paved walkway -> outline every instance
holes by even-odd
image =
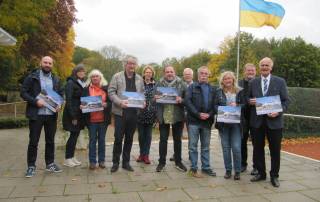
[[[30,179],[23,178],[26,166],[26,153],[28,134],[26,129],[14,129],[12,130],[0,130],[0,201],[47,201],[69,201],[114,201],[123,202],[150,201],[154,202],[183,201],[235,201],[239,202],[262,201],[279,201],[283,202],[304,201],[320,201],[320,163],[310,160],[282,153],[280,177],[281,188],[273,188],[268,180],[257,183],[251,183],[249,173],[241,174],[241,181],[227,180],[223,178],[224,172],[222,155],[219,140],[215,131],[212,138],[211,155],[213,166],[217,173],[217,177],[208,177],[197,179],[176,170],[173,163],[168,161],[165,172],[155,173],[158,155],[158,142],[152,142],[151,155],[152,165],[139,164],[134,161],[138,153],[138,144],[134,144],[132,152],[132,164],[136,172],[130,173],[120,169],[116,174],[110,174],[112,145],[108,144],[106,149],[107,169],[94,171],[89,171],[87,167],[87,151],[77,151],[77,155],[83,163],[82,167],[72,168],[63,167],[64,172],[59,174],[49,174],[44,171],[44,137],[41,138],[40,152],[38,156],[37,166],[38,168],[36,176]],[[61,148],[56,153],[56,160],[61,165],[64,158],[64,152]],[[183,155],[184,163],[189,167],[187,159],[187,141],[183,142]],[[172,142],[168,147],[168,159],[172,154]],[[251,146],[249,150],[251,155]]]

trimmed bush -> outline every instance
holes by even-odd
[[[311,116],[316,116],[320,117],[320,89],[291,87],[288,88],[290,101],[289,110],[285,113],[293,114]],[[286,137],[295,137],[316,136],[320,136],[320,120],[311,119],[303,118],[290,117],[284,116],[285,120],[284,135]]]
[[[28,124],[28,119],[26,118],[15,118],[17,119],[11,118],[1,118],[0,121],[0,129],[6,129],[19,128],[26,127]]]

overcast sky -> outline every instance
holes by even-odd
[[[75,0],[77,11],[77,17],[81,21],[75,25],[76,35],[76,44],[96,51],[105,45],[113,45],[121,49],[124,53],[134,55],[138,58],[140,63],[160,62],[168,57],[175,57],[180,58],[194,53],[201,49],[205,49],[212,52],[216,52],[220,43],[228,36],[234,35],[237,31],[238,27],[238,18],[239,0],[123,0]],[[241,28],[242,31],[246,31],[252,33],[255,37],[262,38],[269,38],[274,37],[279,38],[300,36],[308,42],[320,46],[320,0],[269,0],[281,4],[284,8],[286,13],[279,27],[275,30],[270,27],[265,27],[256,29],[252,28]]]

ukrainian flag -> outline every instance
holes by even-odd
[[[267,2],[263,0],[240,0],[240,26],[243,27],[261,27],[265,25],[267,26],[271,26],[276,29],[279,25],[285,13],[285,11],[283,7],[277,3]]]

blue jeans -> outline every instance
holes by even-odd
[[[211,133],[210,128],[203,127],[199,125],[188,124],[188,128],[189,144],[188,143],[189,149],[189,154],[191,162],[191,169],[197,170],[198,169],[197,165],[198,159],[198,150],[197,146],[198,146],[199,137],[200,137],[201,147],[201,166],[203,170],[211,169],[210,168],[210,145]]]
[[[89,125],[88,123],[89,135],[89,162],[92,163],[97,163],[96,156],[96,145],[98,139],[98,162],[100,163],[105,162],[105,139],[107,128],[107,127],[106,123],[90,123]]]
[[[223,153],[224,163],[226,171],[232,171],[232,167],[231,150],[232,150],[233,159],[233,163],[235,172],[241,172],[241,133],[240,124],[224,124],[223,128],[219,131]]]
[[[139,142],[140,150],[140,155],[146,156],[144,155],[149,155],[150,148],[152,137],[152,128],[153,124],[146,124],[138,123]]]

